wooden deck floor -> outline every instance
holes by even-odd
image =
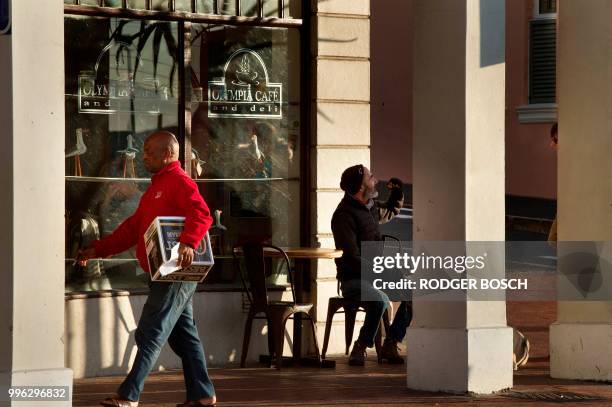
[[[406,389],[407,370],[405,366],[377,365],[373,351],[365,367],[349,367],[344,358],[339,358],[336,369],[321,369],[298,367],[286,368],[280,371],[259,366],[244,369],[228,368],[210,370],[216,389],[219,402],[217,406],[257,406],[261,407],[326,406],[342,407],[355,406],[495,406],[513,404],[536,406],[551,406],[560,404],[510,398],[502,394],[490,396],[475,396],[417,392]],[[564,406],[612,406],[612,386],[600,383],[557,380],[549,378],[548,363],[548,326],[554,321],[556,308],[555,303],[508,303],[508,324],[522,330],[532,343],[532,357],[526,368],[515,373],[513,390],[523,392],[569,392],[602,397],[607,400],[583,402],[565,402]],[[181,370],[151,375],[147,381],[141,399],[140,406],[173,406],[184,399],[184,384]],[[95,406],[104,398],[114,393],[123,377],[100,377],[74,381],[73,406]]]
[[[338,407],[361,406],[422,406],[426,405],[445,406],[493,406],[516,404],[536,406],[559,405],[558,403],[548,403],[510,398],[502,394],[491,396],[474,396],[419,392],[406,389],[406,371],[404,366],[378,365],[375,360],[368,361],[365,367],[350,367],[340,358],[336,369],[320,369],[296,367],[286,368],[280,371],[263,367],[211,369],[211,374],[215,384],[219,401],[218,406],[276,406],[331,406]],[[606,399],[590,402],[567,403],[563,405],[597,406],[612,405],[612,386],[600,383],[549,379],[547,361],[532,361],[527,368],[516,373],[514,391],[545,392],[569,392],[602,397]],[[173,406],[184,399],[184,389],[182,371],[174,371],[151,375],[147,381],[140,405],[164,407]],[[79,379],[74,384],[73,406],[95,406],[101,400],[114,392],[122,377]]]

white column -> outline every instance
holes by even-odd
[[[359,163],[370,167],[370,0],[319,0],[312,2],[313,10],[312,52],[315,86],[311,109],[313,117],[311,132],[312,189],[311,193],[312,213],[312,241],[320,243],[322,247],[335,248],[331,228],[331,219],[333,212],[344,195],[339,186],[342,171],[348,167]],[[336,267],[333,260],[318,260],[312,284],[313,301],[316,306],[317,334],[322,347],[329,297],[337,295]],[[327,354],[344,353],[344,314],[338,314],[334,320]],[[359,321],[355,331],[355,340],[359,327]],[[358,318],[364,318],[362,313]]]
[[[64,67],[63,0],[12,0],[12,30],[10,35],[0,37],[0,120],[2,131],[0,154],[0,183],[3,197],[0,201],[0,260],[3,278],[0,287],[0,350],[0,386],[68,386],[72,387],[72,372],[64,367],[64,122]],[[53,405],[70,405],[70,401]]]
[[[414,239],[420,241],[504,241],[504,195],[505,35],[505,0],[414,0],[414,154],[413,159],[414,193]],[[505,302],[429,302],[416,299],[414,306],[414,319],[407,333],[407,383],[409,388],[434,391],[489,393],[512,386],[512,329],[506,327]]]
[[[560,141],[558,155],[558,216],[560,241],[593,241],[606,242],[595,255],[599,257],[598,264],[604,284],[610,280],[612,273],[609,265],[611,248],[609,242],[612,238],[612,140],[610,133],[612,118],[612,88],[608,86],[612,78],[612,28],[609,23],[612,16],[612,9],[608,0],[590,0],[581,2],[565,1],[559,3],[557,70]],[[557,320],[550,328],[551,376],[558,378],[611,381],[612,374],[612,301],[590,301],[558,302]],[[565,269],[563,256],[560,256],[558,267]],[[560,243],[560,253],[567,249],[566,243]],[[581,298],[581,294],[577,292],[575,298]]]

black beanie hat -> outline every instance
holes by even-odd
[[[359,190],[363,182],[364,167],[360,164],[353,166],[348,168],[343,172],[341,177],[340,188],[351,195],[355,195]]]

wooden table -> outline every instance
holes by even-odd
[[[280,247],[287,255],[291,259],[295,259],[296,272],[292,275],[296,296],[295,301],[299,303],[304,301],[303,297],[304,289],[304,278],[307,262],[311,260],[326,259],[335,259],[342,256],[343,250],[323,248],[299,247]],[[293,359],[301,361],[302,323],[302,319],[300,314],[294,314]],[[271,248],[264,248],[264,257],[277,258],[283,257],[281,253]],[[335,362],[333,366],[329,365],[328,367],[335,367]]]
[[[280,247],[287,255],[291,259],[305,259],[309,260],[314,259],[335,259],[341,257],[343,252],[342,250],[334,249],[322,248],[300,247]],[[264,247],[264,255],[267,257],[282,257],[282,254],[272,248]]]

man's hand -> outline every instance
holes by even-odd
[[[94,248],[93,247],[89,247],[84,249],[79,250],[79,251],[77,255],[76,261],[79,265],[83,267],[86,266],[88,260],[96,257],[96,252]]]
[[[194,249],[184,243],[180,243],[178,250],[178,257],[177,264],[182,268],[188,267],[192,264],[194,257]]]

